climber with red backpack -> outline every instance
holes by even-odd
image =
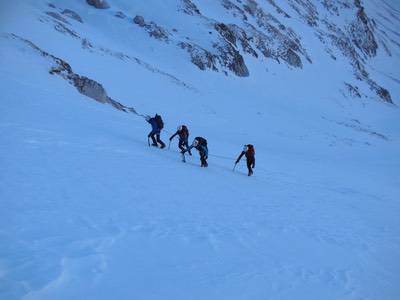
[[[235,168],[244,154],[246,156],[248,172],[248,176],[254,175],[253,174],[253,170],[255,167],[255,153],[254,146],[250,144],[248,144],[244,146],[243,150],[237,159],[235,163]]]
[[[165,143],[160,139],[160,135],[162,128],[163,130],[164,125],[163,121],[160,115],[157,114],[152,118],[148,116],[146,117],[146,121],[151,124],[152,128],[152,131],[148,134],[148,138],[151,138],[153,143],[152,142],[152,146],[157,147],[159,143],[161,149],[165,147]]]
[[[190,156],[192,151],[188,150],[189,146],[188,140],[189,136],[189,131],[186,125],[182,125],[178,127],[176,132],[169,138],[170,143],[174,137],[178,135],[179,137],[179,139],[178,146],[181,151],[182,155],[184,153],[185,149],[189,152]]]
[[[186,151],[190,154],[190,150],[193,148],[197,149],[198,150],[200,155],[201,167],[208,167],[207,159],[208,157],[208,151],[207,140],[202,137],[196,137],[193,141],[192,145],[182,152],[183,155]]]

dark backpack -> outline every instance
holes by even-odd
[[[157,126],[160,130],[163,129],[164,125],[164,123],[160,115],[156,114],[155,117],[155,119]]]
[[[196,137],[197,142],[198,140],[198,145],[203,146],[207,146],[207,140],[201,137]]]
[[[189,136],[189,132],[187,126],[183,125],[182,126],[181,130],[183,134],[187,137]]]

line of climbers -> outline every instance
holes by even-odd
[[[192,154],[191,149],[195,148],[198,150],[200,157],[201,167],[208,167],[208,151],[207,140],[202,137],[195,137],[191,145],[189,147],[189,131],[186,125],[182,125],[178,127],[176,132],[169,138],[170,144],[174,137],[178,136],[179,138],[178,146],[181,151],[182,159],[185,163],[185,157],[184,155],[187,151],[191,157]],[[164,127],[164,123],[160,115],[157,114],[153,117],[147,116],[146,121],[152,126],[152,130],[148,135],[148,143],[150,147],[150,137],[152,141],[151,146],[158,147],[162,149],[167,145],[161,140],[161,131]],[[255,154],[254,145],[248,144],[244,146],[243,150],[238,157],[235,163],[234,170],[236,166],[244,155],[246,157],[248,172],[248,176],[251,176],[255,167]]]

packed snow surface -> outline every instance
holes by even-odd
[[[303,34],[302,39],[313,61],[302,69],[295,69],[276,63],[248,58],[249,77],[199,70],[181,50],[169,44],[152,39],[130,20],[114,17],[115,11],[123,11],[129,18],[139,15],[167,26],[180,28],[179,34],[195,36],[200,23],[175,8],[175,1],[109,1],[110,9],[98,10],[81,1],[52,1],[53,8],[45,1],[20,1],[2,0],[0,4],[0,78],[2,94],[0,104],[0,299],[342,299],[400,300],[400,116],[399,45],[391,44],[392,56],[386,55],[381,48],[369,65],[372,74],[390,90],[394,104],[383,103],[376,95],[359,99],[347,97],[340,91],[343,81],[356,83],[346,59],[331,60],[317,45],[317,37],[299,20],[290,20]],[[141,116],[120,111],[82,95],[62,77],[49,74],[51,61],[21,39],[27,39],[44,51],[69,63],[75,72],[100,82],[111,97],[145,115],[161,114],[166,125],[161,137],[166,143],[179,124],[187,124],[191,140],[197,136],[206,137],[209,147],[209,168],[200,168],[197,150],[182,164],[175,138],[168,149],[149,148],[146,141],[150,127]],[[84,23],[62,15],[80,38],[54,29],[54,20],[45,12],[70,9],[79,14]],[[233,172],[234,163],[244,144],[255,144],[256,163],[254,176],[248,178],[244,158]],[[367,12],[375,16],[400,15],[398,1],[386,1],[393,9],[380,11],[379,0],[366,3]],[[202,13],[214,18],[221,13],[213,1],[194,1],[202,5]],[[93,45],[88,49],[82,46],[83,37]],[[398,32],[398,21],[391,30]],[[122,59],[118,52],[131,57]],[[275,1],[285,6],[286,1]]]

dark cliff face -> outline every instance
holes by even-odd
[[[286,0],[286,6],[290,7],[292,11],[287,11],[279,5],[282,1],[269,0],[264,3],[254,0],[239,1],[235,0],[220,0],[220,4],[226,12],[238,20],[235,24],[228,24],[209,18],[201,14],[201,10],[191,0],[184,0],[184,13],[206,20],[218,34],[220,38],[215,44],[214,49],[203,49],[202,53],[190,51],[193,62],[202,70],[209,69],[216,71],[227,69],[239,76],[248,76],[251,72],[246,65],[247,56],[268,58],[283,63],[290,67],[301,68],[306,64],[318,59],[318,57],[311,58],[301,40],[301,34],[293,28],[287,26],[279,20],[294,18],[299,19],[314,30],[320,41],[326,45],[325,49],[332,59],[337,59],[332,53],[335,48],[341,52],[353,67],[355,78],[366,82],[370,87],[383,100],[391,104],[392,100],[389,91],[379,85],[371,78],[366,70],[365,65],[368,59],[377,55],[378,43],[374,33],[375,29],[375,22],[369,18],[361,0],[321,0],[317,1],[303,0]],[[352,15],[352,20],[345,25],[338,26],[335,22],[335,18],[340,18],[341,14]],[[185,49],[192,49],[197,47],[193,44],[191,48],[186,45]],[[320,13],[320,9],[324,9],[324,13]],[[208,63],[198,63],[204,60]],[[277,12],[273,15],[271,11]]]

